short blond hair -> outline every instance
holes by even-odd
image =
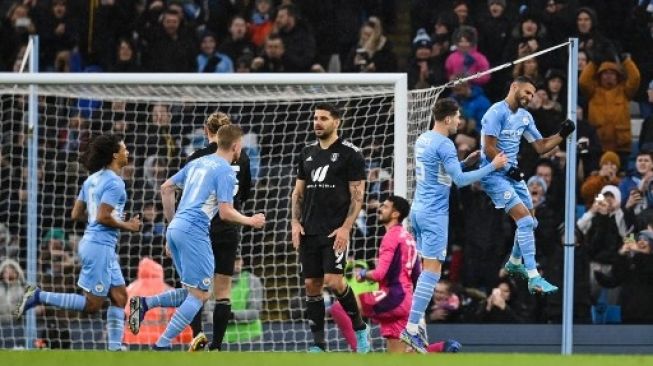
[[[225,150],[230,149],[232,145],[242,138],[243,132],[241,128],[235,125],[226,125],[219,128],[217,135],[218,139],[218,148]]]
[[[217,133],[219,129],[223,126],[232,124],[230,117],[226,113],[220,112],[213,112],[207,119],[205,123],[209,133],[213,135]]]

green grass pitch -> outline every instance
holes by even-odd
[[[23,365],[36,366],[60,365],[67,366],[79,365],[90,366],[118,365],[155,366],[197,366],[217,365],[236,366],[241,365],[264,366],[324,366],[328,365],[345,366],[419,366],[423,365],[434,366],[446,365],[457,366],[511,366],[515,365],[528,366],[601,366],[605,365],[626,366],[640,366],[653,365],[653,356],[637,356],[579,355],[567,356],[531,354],[472,354],[400,355],[378,354],[361,355],[342,353],[310,354],[302,353],[264,353],[254,352],[232,353],[227,352],[221,353],[153,352],[132,352],[114,353],[98,351],[0,351],[0,364],[10,366],[19,366]]]

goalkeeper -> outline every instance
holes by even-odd
[[[536,90],[533,81],[525,77],[518,77],[511,84],[509,92],[505,99],[492,105],[483,117],[481,130],[482,142],[481,166],[488,165],[496,155],[502,152],[508,157],[509,163],[506,168],[493,172],[481,179],[481,186],[492,200],[496,208],[502,208],[512,217],[517,227],[510,259],[504,266],[509,275],[528,279],[528,292],[546,294],[555,292],[559,289],[541,277],[536,268],[534,230],[538,224],[531,213],[533,206],[531,198],[523,176],[517,165],[517,157],[522,136],[532,145],[538,154],[544,154],[554,149],[575,130],[575,125],[569,120],[562,122],[559,133],[544,139],[537,129],[531,114],[525,109],[530,102]]]
[[[407,323],[411,307],[414,284],[421,271],[420,264],[415,245],[415,241],[410,233],[400,223],[409,215],[410,205],[404,198],[397,196],[391,196],[381,204],[378,214],[378,221],[385,226],[386,232],[380,246],[376,267],[373,271],[366,268],[355,268],[354,273],[357,281],[362,283],[368,281],[378,283],[379,288],[368,292],[356,293],[362,310],[362,314],[380,324],[381,334],[387,341],[387,350],[392,353],[403,353],[410,349],[400,341],[400,335]],[[330,309],[331,315],[352,348],[356,349],[356,340],[353,334],[352,324],[339,303],[335,303]],[[462,346],[457,341],[449,340],[445,342],[437,342],[426,347],[429,352],[458,352]],[[426,339],[425,327],[421,327],[422,335]]]

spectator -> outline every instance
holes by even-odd
[[[462,26],[454,32],[453,39],[456,49],[447,58],[445,62],[445,68],[448,79],[452,79],[455,75],[464,74],[473,74],[485,71],[489,69],[489,64],[487,58],[477,50],[477,41],[478,39],[476,30],[472,27],[468,26]],[[473,79],[472,83],[480,86],[486,84],[490,79],[490,74]]]
[[[466,0],[455,0],[451,8],[454,15],[456,23],[455,28],[459,28],[462,26],[473,26],[473,21],[470,16],[470,10],[469,5]]]
[[[0,323],[12,322],[13,318],[13,312],[20,303],[24,291],[25,281],[24,273],[18,262],[12,259],[5,259],[0,265]]]
[[[559,245],[559,238],[557,228],[562,220],[562,215],[546,201],[547,185],[542,177],[534,176],[528,179],[527,186],[533,202],[533,214],[539,224],[535,230],[535,235],[537,246],[537,262],[540,267],[548,267],[552,261],[554,252]]]
[[[649,115],[643,122],[639,138],[639,149],[653,151],[653,115]],[[653,81],[652,79],[648,85],[647,92],[648,101],[653,104]]]
[[[487,3],[487,13],[482,17],[478,23],[479,45],[479,51],[487,57],[489,64],[495,66],[502,63],[503,50],[506,48],[510,36],[512,25],[506,13],[506,0],[489,0]],[[493,101],[502,99],[504,93],[503,86],[508,83],[504,73],[496,73],[492,75],[494,80],[483,87],[489,99]]]
[[[618,155],[611,151],[606,151],[602,156],[599,163],[600,169],[598,172],[588,177],[583,183],[581,187],[581,196],[587,208],[592,207],[597,194],[602,191],[603,187],[609,185],[618,186],[620,181],[618,174],[621,164]]]
[[[234,272],[232,279],[232,287],[231,304],[232,318],[230,321],[225,334],[225,341],[228,343],[238,343],[255,340],[262,336],[263,330],[260,313],[263,307],[264,294],[261,279],[249,271],[243,269],[243,261],[242,257],[238,256],[235,261]]]
[[[525,305],[518,300],[516,292],[513,285],[509,280],[503,279],[499,283],[492,291],[485,301],[481,302],[477,312],[477,319],[485,323],[519,323],[524,321],[524,314],[527,309]]]
[[[21,249],[18,241],[12,234],[9,228],[6,224],[0,222],[0,259],[11,258],[22,258],[20,251]]]
[[[201,38],[200,47],[200,53],[196,58],[197,67],[196,71],[203,73],[230,73],[234,72],[234,68],[232,60],[227,55],[217,52],[217,39],[214,33],[209,32],[205,32]]]
[[[307,25],[300,20],[297,10],[294,5],[281,5],[278,9],[275,21],[275,28],[282,40],[285,47],[287,61],[287,72],[304,72],[309,70],[315,59],[316,45],[315,39],[311,30]]]
[[[490,102],[485,95],[481,87],[472,83],[471,81],[456,84],[452,90],[452,96],[460,105],[462,114],[467,120],[467,122],[475,126],[479,126],[484,115],[490,106]],[[462,76],[454,77],[455,78],[461,78]]]
[[[587,249],[590,262],[590,289],[592,299],[596,300],[601,290],[601,286],[597,283],[595,272],[599,272],[604,274],[609,273],[618,256],[618,249],[622,245],[624,237],[629,233],[630,229],[626,224],[621,206],[621,199],[619,189],[613,185],[608,185],[603,188],[590,208],[578,221],[579,228],[587,233]],[[608,303],[616,305],[618,297],[618,290],[609,291],[608,298]]]
[[[580,87],[589,99],[589,121],[596,129],[604,149],[618,152],[621,162],[624,167],[631,149],[632,139],[629,103],[636,92],[640,82],[640,74],[637,67],[630,57],[626,57],[623,62],[624,73],[618,64],[608,61],[601,63],[597,71],[597,64],[593,61],[582,71],[579,81]]]
[[[138,61],[138,55],[134,44],[130,39],[123,38],[118,41],[118,44],[116,50],[116,62],[108,69],[112,72],[131,73],[141,72],[142,70]]]
[[[566,111],[567,97],[565,85],[566,85],[566,79],[565,74],[561,70],[552,68],[548,70],[545,74],[546,90],[551,101],[558,103],[558,105],[562,107],[563,114]]]
[[[131,283],[127,288],[127,293],[129,298],[136,296],[150,296],[155,295],[172,288],[164,282],[164,274],[163,267],[158,263],[147,257],[140,260],[138,267],[138,272],[137,279]],[[141,323],[140,330],[137,335],[132,334],[126,327],[124,334],[124,343],[131,344],[152,345],[163,332],[175,312],[175,308],[165,308],[161,307],[153,311],[148,311],[144,319]],[[188,344],[192,339],[192,333],[189,326],[178,337],[174,339],[173,343]],[[129,313],[129,305],[126,305],[126,312]]]
[[[503,58],[504,62],[511,61],[515,59],[547,48],[549,44],[547,34],[538,16],[532,12],[525,12],[520,18],[516,26],[513,30],[509,41],[504,51]],[[548,66],[545,58],[540,57],[538,64],[546,70]]]
[[[171,10],[166,10],[161,17],[161,25],[155,37],[149,43],[144,56],[146,69],[151,72],[192,72],[195,68],[194,56],[196,55],[196,45],[193,39],[190,39],[185,33],[181,31],[182,19],[180,15],[176,12]]]
[[[252,43],[257,47],[262,46],[270,33],[271,33],[274,24],[271,18],[271,14],[273,11],[273,5],[271,0],[256,0],[254,9],[252,12],[249,24],[249,31],[250,29]]]
[[[98,7],[91,7],[89,11],[95,10],[93,17],[93,23],[89,25],[89,30],[92,30],[92,38],[91,43],[88,48],[91,55],[104,70],[111,70],[119,61],[119,54],[114,51],[119,50],[123,40],[128,40],[131,44],[131,40],[134,36],[134,27],[138,13],[135,5],[133,1],[111,0],[102,0],[96,6]],[[135,61],[137,50],[132,43],[131,51]],[[75,2],[70,2],[73,7]],[[126,72],[135,72],[129,70]]]
[[[1,24],[0,33],[0,40],[2,44],[0,48],[0,69],[5,70],[11,70],[21,47],[27,44],[29,35],[36,34],[36,28],[30,16],[30,8],[26,5],[15,2],[8,11],[7,16]]]
[[[383,33],[381,22],[377,17],[371,17],[362,26],[360,30],[359,40],[356,46],[352,48],[346,60],[344,67],[344,71],[349,72],[397,72],[397,60],[391,43]]]
[[[41,266],[40,273],[55,277],[64,275],[71,276],[75,271],[78,259],[67,247],[65,231],[61,228],[50,228],[43,237],[39,262]]]
[[[279,72],[289,72],[291,71],[286,54],[285,45],[283,39],[279,36],[275,34],[271,34],[265,42],[264,51],[262,55],[253,59],[251,65],[251,70],[254,72],[266,72],[270,73]]]
[[[529,78],[534,81],[535,85],[540,85],[543,83],[543,79],[540,73],[540,62],[537,57],[533,57],[517,64],[513,67],[513,71],[512,73],[513,79],[520,76],[524,76]],[[524,54],[520,54],[519,57],[523,57],[528,55],[529,53]]]
[[[442,57],[432,57],[432,53],[433,43],[430,37],[422,27],[418,32],[413,41],[413,56],[410,61],[408,72],[408,83],[409,89],[421,89],[445,83],[443,68],[444,65]]]
[[[567,2],[567,0],[545,0],[545,5],[543,15],[542,23],[546,28],[548,30],[551,42],[555,44],[558,44],[566,41],[573,32],[573,18],[572,7]]]
[[[555,166],[551,160],[545,159],[541,159],[536,164],[534,170],[534,175],[543,179],[547,187],[546,194],[546,198],[548,205],[557,211],[563,209],[563,207],[565,196],[564,188],[565,184],[564,180],[564,176],[559,169]]]
[[[144,237],[163,236],[165,235],[165,223],[163,219],[163,214],[159,209],[157,203],[153,202],[146,202],[142,209],[142,226],[141,233]]]
[[[647,96],[647,89],[651,88],[647,83],[653,80],[653,54],[649,50],[653,49],[653,25],[651,12],[647,12],[641,1],[639,6],[633,7],[625,26],[625,30],[621,37],[624,44],[624,48],[632,53],[632,57],[641,72],[641,78],[644,82],[634,99],[639,103],[639,108],[640,114],[643,119],[647,119],[653,115],[653,102],[651,98]]]
[[[242,16],[236,15],[231,20],[229,28],[229,35],[218,47],[219,52],[227,55],[232,60],[237,61],[244,57],[248,57],[253,58],[255,54],[256,46],[251,42],[247,33],[247,24],[245,20]]]
[[[640,232],[637,237],[637,241],[631,240],[625,240],[618,252],[618,256],[612,270],[614,281],[608,281],[602,276],[596,276],[599,280],[603,279],[603,284],[613,286],[617,285],[621,286],[620,299],[619,303],[622,308],[622,322],[628,324],[653,324],[653,314],[650,310],[653,306],[653,257],[652,253],[653,241],[653,231],[649,229]]]
[[[583,50],[587,53],[588,59],[599,65],[603,62],[617,59],[617,52],[615,47],[610,40],[603,36],[598,29],[598,18],[595,11],[589,7],[580,7],[576,14],[576,35],[579,39],[579,49]]]
[[[647,184],[653,175],[653,155],[648,151],[639,151],[636,157],[635,166],[635,170],[622,179],[619,185],[620,192],[622,197],[628,197],[627,202],[622,202],[622,206],[626,207],[630,203],[631,208],[636,201],[641,201],[645,197],[641,194],[649,184]],[[630,197],[633,195],[633,191],[635,191],[635,197]]]
[[[509,239],[505,234],[508,230],[504,228],[504,216],[502,212],[495,209],[488,196],[482,189],[479,182],[460,189],[460,199],[462,215],[463,234],[461,242],[463,249],[463,283],[467,286],[489,291],[497,282],[497,268],[501,268],[505,250],[504,243],[512,238],[511,234]]]
[[[427,310],[426,318],[427,322],[456,322],[460,316],[461,306],[461,302],[459,296],[453,292],[452,283],[447,280],[440,280],[436,286],[435,292],[433,298],[433,304],[429,311]]]
[[[42,38],[42,53],[41,60],[43,67],[47,70],[52,70],[60,72],[70,72],[70,64],[71,52],[78,42],[78,32],[77,25],[68,13],[67,4],[67,0],[53,0],[51,3],[51,12],[42,18],[38,25],[38,29],[39,33]]]

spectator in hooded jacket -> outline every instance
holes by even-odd
[[[630,113],[629,104],[638,89],[640,82],[640,72],[632,60],[628,55],[620,65],[610,61],[602,62],[599,66],[594,62],[590,62],[580,75],[579,83],[581,90],[589,99],[589,121],[597,130],[599,138],[604,149],[614,151],[620,156],[621,162],[624,167],[631,150],[632,140]]]
[[[205,32],[201,39],[200,48],[200,52],[196,58],[197,68],[196,72],[205,73],[230,73],[234,72],[234,67],[233,62],[229,56],[216,51],[217,47],[217,37],[211,32]]]

